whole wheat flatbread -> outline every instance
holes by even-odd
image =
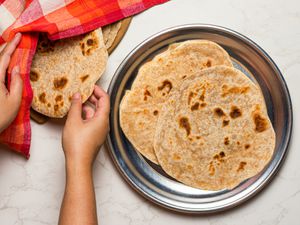
[[[108,41],[108,40],[111,28],[111,27],[110,23],[109,25],[107,25],[103,27],[102,28],[103,38],[105,45]]]
[[[172,91],[168,100],[162,109],[157,125],[154,141],[154,148],[159,163],[165,172],[177,180],[183,183],[196,188],[211,190],[231,189],[246,179],[251,177],[262,171],[271,159],[275,146],[275,134],[266,109],[264,99],[258,87],[246,76],[240,71],[229,67],[220,66],[204,70],[185,80],[179,88]]]
[[[193,74],[203,69],[217,65],[223,65],[232,66],[230,58],[226,51],[214,42],[203,40],[192,40],[174,44],[165,51],[156,56],[150,61],[146,63],[140,68],[131,88],[122,99],[120,106],[120,122],[123,132],[136,149],[147,158],[153,162],[158,164],[153,148],[153,140],[158,117],[161,112],[161,108],[164,102],[168,99],[169,93],[172,89],[176,89],[182,82]]]
[[[70,108],[72,95],[77,92],[81,93],[83,103],[91,95],[94,85],[103,73],[106,66],[108,55],[103,39],[101,28],[87,34],[51,42],[44,34],[40,39],[37,47],[37,51],[33,59],[30,74],[30,80],[34,95],[32,105],[33,109],[47,116],[58,118],[65,116]]]
[[[112,45],[120,29],[122,24],[122,20],[121,20],[114,23],[107,25],[103,27],[103,32],[104,42],[106,46],[107,49],[109,49]]]

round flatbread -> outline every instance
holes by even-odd
[[[111,28],[111,25],[107,25],[103,27],[102,26],[103,39],[105,44],[105,46],[108,41],[109,36]]]
[[[103,27],[103,35],[105,44],[107,49],[109,49],[112,45],[120,29],[122,24],[122,20],[121,20],[111,24],[107,25]]]
[[[187,185],[197,188],[208,190],[232,189],[246,179],[251,177],[262,171],[271,159],[275,146],[275,134],[266,109],[264,99],[258,87],[248,77],[238,70],[230,67],[219,66],[204,70],[192,77],[186,79],[178,89],[173,90],[168,100],[164,105],[158,121],[154,141],[154,148],[159,163],[165,172],[177,180]]]
[[[31,85],[34,93],[32,105],[33,109],[41,113],[50,117],[60,118],[66,115],[70,108],[72,95],[77,92],[81,93],[82,101],[86,101],[93,91],[94,85],[103,73],[107,64],[108,54],[103,39],[101,28],[84,35],[55,41],[49,41],[46,35],[41,36],[37,47],[37,51],[33,59],[31,68],[30,77]]]
[[[161,112],[161,107],[168,97],[171,90],[176,88],[181,84],[183,80],[200,71],[206,68],[218,65],[232,66],[230,58],[226,51],[214,42],[203,40],[192,40],[179,43],[173,44],[165,51],[161,53],[145,64],[141,67],[132,85],[131,90],[126,93],[121,102],[120,107],[120,121],[121,127],[125,135],[136,149],[147,158],[153,162],[158,164],[153,148],[153,140],[158,118]]]

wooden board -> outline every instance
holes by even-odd
[[[50,118],[44,115],[39,113],[31,108],[30,111],[30,115],[31,119],[35,121],[35,122],[39,124],[43,124],[47,122],[49,119]]]
[[[119,30],[115,39],[111,46],[107,49],[108,53],[111,54],[122,40],[129,26],[132,19],[133,18],[130,17],[123,19],[121,25],[120,30]],[[36,111],[31,108],[30,111],[30,116],[32,120],[39,124],[43,124],[47,122],[50,118]]]

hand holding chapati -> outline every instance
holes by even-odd
[[[9,125],[15,118],[18,112],[21,103],[22,93],[22,86],[23,88],[22,80],[20,76],[19,67],[13,67],[12,72],[10,87],[7,87],[6,82],[6,74],[7,70],[11,57],[15,50],[21,39],[21,33],[17,33],[13,40],[8,43],[4,49],[0,53],[0,101],[2,106],[0,108],[0,133],[9,126]]]
[[[90,166],[96,157],[100,147],[104,143],[109,127],[109,119],[108,119],[110,107],[108,95],[99,87],[95,85],[93,93],[83,106],[80,94],[76,93],[73,97],[67,120],[63,132],[62,142],[67,163],[77,163],[81,166]]]

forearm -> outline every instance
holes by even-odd
[[[94,225],[98,224],[97,219],[95,196],[92,175],[92,168],[89,166],[84,166],[73,163],[66,162],[66,186],[59,221],[59,225]]]

